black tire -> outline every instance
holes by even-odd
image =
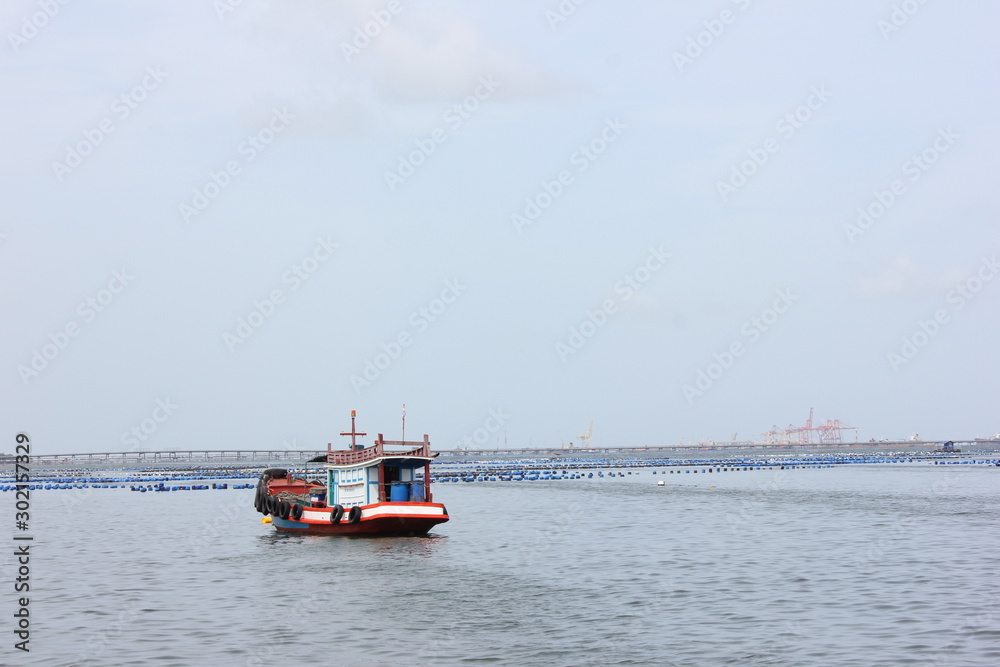
[[[257,511],[263,514],[267,514],[264,505],[263,487],[258,480],[255,492],[254,506]]]
[[[350,509],[348,516],[348,522],[351,524],[355,524],[360,521],[362,512],[360,506],[355,506]]]
[[[283,479],[287,477],[287,470],[278,468],[274,468],[263,471],[262,475],[267,476],[271,479]]]
[[[291,509],[291,504],[283,500],[279,502],[279,514],[280,518],[284,519],[288,519]]]
[[[335,505],[331,510],[330,522],[333,524],[339,524],[344,514],[344,508],[340,505]]]
[[[265,507],[268,513],[273,516],[277,516],[278,514],[277,510],[278,502],[274,496],[268,495],[265,501]]]
[[[302,506],[297,504],[293,504],[290,509],[289,517],[293,520],[297,521],[302,518],[303,510]]]

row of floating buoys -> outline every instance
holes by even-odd
[[[1000,466],[1000,459],[960,458],[911,453],[898,454],[857,452],[822,455],[754,457],[732,457],[720,459],[613,459],[609,458],[492,460],[463,462],[434,461],[431,482],[482,482],[620,478],[642,474],[642,468],[652,468],[651,474],[655,475],[828,468],[841,465],[858,464],[930,463],[936,465],[977,465]],[[75,471],[76,475],[70,477],[65,469],[47,469],[34,471],[32,483],[26,486],[29,490],[65,490],[95,488],[132,488],[137,491],[169,490],[244,489],[256,488],[254,483],[241,484],[213,483],[211,487],[195,484],[167,485],[168,482],[247,479],[258,477],[261,466],[250,468],[215,468],[206,470],[177,468],[144,468],[98,469],[102,472],[127,473],[123,476],[93,477],[94,469]],[[15,491],[19,486],[11,474],[0,475],[0,491]],[[303,475],[306,471],[289,470],[290,474]]]
[[[459,471],[441,472],[432,475],[431,482],[466,482],[551,480],[595,478],[594,472],[590,472],[585,475],[581,472],[555,469],[546,470],[537,468],[517,470],[509,469],[486,471]],[[833,463],[798,462],[794,465],[790,464],[771,463],[764,465],[736,465],[730,464],[699,467],[688,464],[671,466],[677,470],[667,468],[649,471],[652,475],[691,473],[714,473],[762,470],[810,469],[833,468]],[[642,471],[598,470],[596,474],[596,478],[619,478],[642,474]]]
[[[569,473],[578,472],[582,469],[607,468],[631,469],[651,467],[658,468],[721,468],[725,470],[775,469],[782,470],[808,468],[820,468],[852,464],[905,464],[937,462],[941,457],[925,453],[906,452],[897,454],[852,452],[820,455],[731,457],[722,459],[562,459],[555,461],[548,459],[527,459],[500,461],[477,461],[463,462],[439,461],[434,463],[434,479],[441,479],[471,477],[475,480],[489,481],[491,477],[511,476],[515,478],[524,475],[525,479],[537,474],[540,478],[547,474],[560,479]],[[983,462],[994,466],[989,460]]]
[[[100,477],[44,477],[33,476],[33,483],[37,486],[43,486],[47,483],[54,485],[68,484],[72,485],[79,484],[97,485],[102,484],[120,484],[149,483],[179,481],[204,481],[222,479],[251,479],[257,477],[248,475],[239,477],[211,477],[189,476],[154,477],[134,477],[122,478]],[[14,485],[14,479],[1,479],[0,483],[5,482]]]
[[[1000,460],[951,460],[947,461],[933,461],[934,465],[987,465],[1000,466]]]
[[[540,459],[457,463],[450,461],[436,461],[435,467],[451,466],[472,470],[491,470],[499,466],[528,467],[543,467],[564,469],[604,467],[629,468],[640,467],[657,467],[667,465],[699,465],[731,463],[737,465],[788,463],[910,463],[917,461],[932,460],[940,457],[908,453],[895,454],[885,453],[841,453],[823,455],[813,454],[802,456],[736,457],[708,459],[611,459],[603,458],[544,460]]]
[[[158,492],[196,490],[224,490],[231,487],[227,484],[219,484],[213,483],[210,488],[208,485],[185,485],[168,487],[161,484],[156,486],[150,485],[137,487],[133,486],[129,488],[133,491],[145,492],[149,491]],[[251,489],[256,487],[252,484],[234,484],[231,488],[235,490],[242,489]]]
[[[162,484],[141,486],[120,484],[47,484],[9,485],[0,485],[0,491],[13,491],[22,487],[29,491],[52,490],[63,490],[99,488],[128,488],[132,491],[144,492],[149,491],[207,490],[244,489],[255,489],[255,484],[235,484],[231,486],[227,483],[214,483],[210,486],[203,485],[166,486]]]
[[[541,460],[531,460],[532,467],[518,469],[517,464],[526,462],[499,461],[463,466],[459,470],[443,471],[432,474],[431,482],[546,481],[585,478],[582,469],[590,468],[585,477],[591,480],[596,476],[592,469],[599,466],[619,468],[656,467],[650,474],[715,473],[745,471],[828,468],[846,464],[899,463],[921,461],[925,458],[911,456],[895,457],[847,454],[824,457],[721,459],[638,459],[629,461],[602,459],[552,462]],[[164,482],[218,479],[218,475],[175,474],[167,476],[131,476],[120,478],[84,477],[66,477],[36,478],[36,482],[27,486],[28,490],[64,490],[94,488],[126,488],[125,482],[132,482],[129,487],[136,491],[201,490],[230,488],[228,484],[166,486]],[[930,460],[934,465],[983,465],[1000,466],[1000,459],[967,459],[963,460]],[[596,478],[617,478],[641,474],[642,470],[610,471],[597,470]],[[8,484],[0,484],[0,491],[13,491],[18,488],[11,478]],[[234,490],[256,488],[253,483],[231,485]],[[231,470],[228,479],[251,478],[254,474],[233,475]],[[456,467],[453,463],[441,467]]]
[[[104,473],[123,472],[131,473],[124,476],[94,476],[94,470],[82,471],[52,470],[33,470],[32,481],[26,488],[33,491],[37,490],[99,488],[124,488],[141,485],[146,487],[158,485],[163,486],[169,482],[185,482],[184,486],[204,486],[185,483],[218,480],[257,480],[261,471],[252,469],[196,471],[176,468],[172,469],[150,469],[142,470],[143,474],[134,474],[134,470],[100,469]],[[0,474],[0,491],[13,491],[19,488],[13,474]],[[254,488],[255,484],[234,484],[231,488],[236,489]],[[219,488],[214,481],[211,488]],[[227,485],[222,488],[229,488],[228,482],[223,482]],[[291,473],[300,474],[293,469]]]
[[[226,468],[199,469],[185,468],[159,468],[130,469],[104,468],[81,470],[65,469],[36,469],[32,471],[32,483],[46,483],[124,484],[177,481],[200,481],[246,479],[256,479],[261,472],[253,468],[234,469]],[[0,484],[15,482],[13,470],[6,474],[0,474]],[[95,476],[97,470],[104,474]],[[116,475],[112,473],[127,473],[123,475]]]
[[[63,490],[89,488],[119,488],[117,485],[99,485],[77,484],[46,484],[36,483],[38,484],[18,485],[0,485],[0,491],[13,491],[20,488],[24,488],[30,491],[45,490]],[[124,484],[120,487],[124,489]]]
[[[940,456],[927,452],[876,453],[872,452],[839,453],[778,456],[751,456],[705,459],[679,459],[563,458],[555,461],[550,458],[539,459],[487,460],[462,462],[448,461],[436,461],[431,465],[438,470],[450,468],[465,470],[472,474],[497,475],[504,469],[534,468],[542,470],[560,470],[564,475],[581,469],[610,468],[630,469],[647,467],[682,466],[762,466],[811,464],[852,464],[933,462],[937,464],[971,464],[1000,465],[997,460],[952,460],[954,455]],[[142,483],[179,480],[200,481],[215,479],[247,479],[257,477],[263,465],[249,467],[225,466],[207,468],[149,467],[131,468],[98,468],[104,472],[122,472],[127,474],[120,477],[66,477],[66,468],[34,470],[34,481],[96,483]],[[0,485],[5,481],[15,483],[11,475],[0,475]],[[52,475],[51,479],[43,476],[47,474]],[[301,474],[293,469],[292,474]]]

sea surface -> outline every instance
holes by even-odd
[[[5,596],[0,664],[52,665],[845,665],[1000,665],[1000,468],[973,465],[939,466],[917,462],[813,469],[743,471],[711,474],[666,474],[647,469],[611,479],[434,484],[435,501],[445,502],[453,518],[426,538],[345,538],[278,535],[252,508],[253,490],[141,493],[120,489],[34,492],[32,499],[31,654],[13,651],[13,558],[0,558]],[[13,524],[13,493],[3,493],[2,502]]]

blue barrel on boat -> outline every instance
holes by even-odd
[[[425,502],[425,489],[423,481],[415,481],[410,484],[410,495],[409,500],[413,502]]]
[[[390,491],[390,502],[405,502],[409,500],[409,483],[392,483]]]

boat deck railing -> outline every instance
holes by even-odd
[[[429,437],[425,434],[423,441],[386,441],[380,433],[372,446],[355,450],[333,450],[329,448],[333,445],[328,443],[327,462],[336,465],[350,465],[362,463],[382,457],[387,456],[431,457]],[[393,450],[387,449],[387,447],[407,448]]]

